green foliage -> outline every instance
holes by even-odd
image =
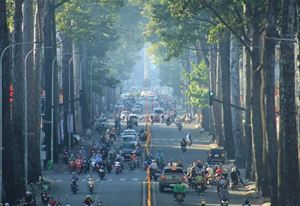
[[[209,85],[209,81],[208,77],[209,77],[208,69],[203,60],[199,65],[192,65],[192,69],[191,73],[184,73],[185,80],[190,83],[187,86],[186,95],[188,96],[188,100],[191,105],[202,108],[208,106],[208,99]]]

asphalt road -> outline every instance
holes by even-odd
[[[193,129],[190,125],[188,130],[187,126],[185,126],[182,131],[178,131],[174,124],[169,127],[161,124],[157,124],[151,127],[152,135],[152,153],[155,155],[158,149],[162,150],[165,156],[165,160],[169,160],[180,161],[184,164],[185,168],[193,162],[200,159],[203,163],[206,162],[207,154],[209,147],[210,141],[205,133],[200,134],[199,130]],[[193,190],[188,189],[185,200],[182,204],[189,206],[200,205],[201,200],[205,200],[206,204],[209,206],[215,206],[220,205],[217,193],[216,187],[210,187],[200,196]],[[172,191],[159,192],[158,182],[154,182],[152,185],[152,198],[152,206],[169,206],[178,204],[174,200]],[[241,206],[243,201],[246,197],[242,195],[246,193],[244,191],[230,191],[230,198],[229,205],[234,206]],[[188,147],[187,152],[183,154],[180,149],[180,142],[183,137],[185,137],[189,130],[192,135],[193,143],[191,147]]]
[[[155,155],[158,149],[162,150],[165,156],[165,160],[168,161],[171,159],[175,161],[178,160],[182,161],[185,167],[191,163],[191,162],[199,159],[205,162],[207,156],[207,152],[209,141],[207,136],[199,133],[194,129],[187,129],[185,126],[182,131],[178,131],[174,124],[169,127],[163,124],[154,124],[151,128],[152,133],[151,144],[151,153]],[[146,206],[146,187],[144,182],[146,175],[142,165],[134,171],[130,171],[128,164],[126,164],[123,173],[119,175],[113,174],[106,174],[105,180],[101,180],[97,176],[94,194],[90,194],[94,200],[101,200],[105,206],[115,206],[119,205],[126,206]],[[76,194],[72,194],[70,187],[71,173],[66,169],[59,172],[47,172],[43,174],[54,183],[51,193],[56,199],[60,200],[64,205],[68,203],[72,206],[81,205],[85,197],[89,192],[87,186],[86,175],[79,175],[79,192]],[[219,205],[216,189],[215,187],[210,187],[201,197],[195,192],[191,190],[188,191],[183,205],[200,205],[200,202],[203,198],[209,206]],[[163,193],[159,192],[158,187],[158,182],[152,182],[152,206],[168,206],[177,204],[174,200],[172,192],[168,191]],[[187,149],[186,153],[182,155],[180,148],[180,140],[186,135],[188,131],[192,131],[193,145]],[[230,205],[235,206],[241,205],[244,198],[241,194],[243,192],[233,191],[235,192],[230,191],[231,195],[230,201]],[[120,143],[117,141],[116,146]]]

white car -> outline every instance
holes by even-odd
[[[136,135],[137,137],[137,132],[133,129],[127,129],[123,131],[122,136],[129,135]]]
[[[129,115],[129,111],[122,111],[120,115],[120,116],[122,120],[126,120]]]
[[[138,126],[138,122],[139,118],[137,114],[135,114],[131,113],[130,115],[129,113],[129,120],[131,120],[133,125],[134,125]]]

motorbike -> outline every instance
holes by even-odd
[[[166,125],[169,126],[171,125],[171,121],[170,118],[167,118],[166,121]]]
[[[165,165],[164,161],[162,160],[158,160],[157,163],[157,165],[160,171],[162,171]]]
[[[137,162],[137,160],[130,160],[129,167],[130,165],[130,170],[135,170]]]
[[[228,200],[221,200],[220,202],[220,206],[228,206],[229,204]]]
[[[177,204],[182,204],[180,203],[184,202],[184,193],[176,193],[175,196],[175,201],[179,203]]]
[[[159,174],[157,170],[150,169],[150,176],[151,180],[156,181],[158,180]]]
[[[75,161],[71,160],[70,162],[69,160],[69,168],[70,172],[73,172],[75,169]]]
[[[111,160],[108,160],[106,166],[106,168],[109,174],[110,174],[113,168],[112,169],[112,164]]]
[[[94,190],[95,182],[93,178],[88,178],[88,188],[90,193],[92,194]]]
[[[68,163],[68,161],[70,156],[68,151],[66,150],[64,150],[63,155],[63,162],[66,166]]]
[[[105,166],[104,165],[100,165],[99,167],[98,174],[101,180],[103,180],[105,176]]]
[[[182,129],[182,123],[177,123],[176,125],[179,131],[183,130]]]
[[[122,169],[121,167],[121,163],[119,162],[115,162],[115,164],[114,165],[116,174],[120,174]]]
[[[48,193],[44,192],[42,192],[41,195],[41,202],[45,205],[47,205],[49,201],[50,197],[49,199]]]
[[[181,149],[182,153],[185,153],[187,150],[186,145],[181,145]]]
[[[84,160],[83,163],[83,172],[86,173],[89,171],[90,166],[88,160]]]
[[[202,193],[208,188],[203,184],[196,184],[196,191],[200,196],[200,193]]]
[[[79,189],[78,188],[77,182],[74,180],[72,180],[71,186],[71,190],[74,195]]]

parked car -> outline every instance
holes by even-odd
[[[159,191],[162,192],[167,188],[173,189],[176,184],[182,181],[184,181],[185,177],[184,171],[183,168],[175,165],[175,166],[165,166],[160,177],[159,178]]]
[[[208,153],[207,162],[210,164],[216,164],[220,163],[224,164],[225,162],[226,157],[225,156],[225,152],[223,148],[212,148]]]

